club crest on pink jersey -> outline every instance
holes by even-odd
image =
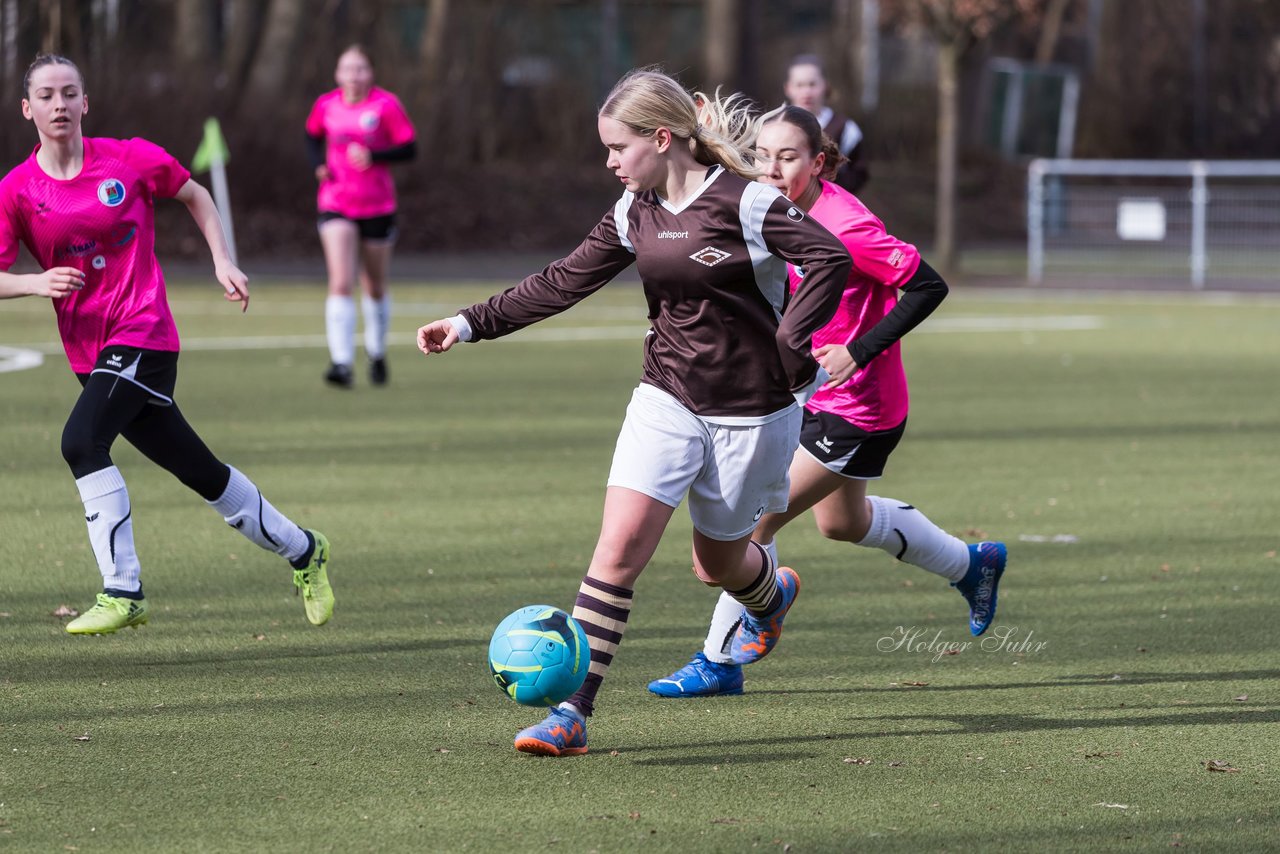
[[[380,116],[376,110],[367,110],[359,115],[358,122],[362,130],[367,131],[372,131],[378,127],[380,120]]]
[[[117,179],[111,178],[103,181],[98,185],[97,194],[100,202],[107,207],[117,207],[125,200],[125,188],[122,182]]]

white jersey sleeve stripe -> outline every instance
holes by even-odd
[[[628,213],[635,196],[632,192],[626,191],[615,205],[614,210],[615,225],[621,245],[634,255],[636,250],[629,237]]]
[[[842,154],[847,155],[863,140],[863,133],[858,125],[852,120],[847,120],[844,126],[839,143],[839,147]]]
[[[787,283],[786,262],[772,254],[767,247],[762,232],[764,220],[771,206],[783,194],[773,186],[754,182],[745,188],[740,205],[740,217],[743,236],[749,252],[757,286],[780,319],[786,295]]]

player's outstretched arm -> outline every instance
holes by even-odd
[[[174,197],[186,206],[200,229],[209,246],[215,266],[215,275],[225,292],[225,298],[229,301],[242,303],[242,311],[247,311],[249,301],[248,278],[231,260],[220,217],[213,199],[205,188],[193,180],[189,179]]]
[[[457,329],[448,319],[440,319],[419,328],[417,335],[417,343],[420,350],[426,355],[445,352],[452,348],[460,339]]]
[[[55,267],[40,273],[22,275],[0,272],[0,299],[7,299],[25,296],[39,296],[55,299],[59,299],[82,289],[84,285],[84,271],[71,267]]]

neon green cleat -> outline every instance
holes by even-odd
[[[334,606],[334,595],[328,580],[326,568],[328,562],[330,549],[328,539],[318,531],[308,530],[315,542],[311,558],[307,566],[293,571],[293,583],[303,596],[307,618],[315,626],[323,625],[331,618]]]
[[[103,593],[99,593],[92,608],[66,625],[65,631],[72,634],[109,634],[126,627],[136,628],[148,622],[147,607],[146,601],[113,596]]]

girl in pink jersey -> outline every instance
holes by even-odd
[[[898,340],[928,316],[947,295],[947,285],[911,246],[886,233],[882,223],[856,198],[830,181],[841,155],[810,112],[788,105],[764,117],[755,148],[767,171],[762,180],[778,188],[800,208],[839,237],[854,261],[836,316],[813,336],[814,354],[832,378],[807,401],[800,443],[791,464],[789,505],[785,511],[763,515],[752,537],[777,557],[774,536],[787,523],[812,507],[820,531],[828,538],[883,550],[896,558],[948,579],[969,601],[971,634],[983,634],[995,616],[998,585],[1006,564],[1004,543],[967,544],[937,527],[912,504],[867,494],[867,481],[881,478],[888,458],[904,434],[909,397]],[[726,642],[744,616],[741,604],[721,595],[704,646],[685,667],[648,685],[658,696],[687,697],[742,693],[742,667],[730,659]],[[803,281],[804,271],[790,269],[791,288]]]
[[[365,347],[370,363],[370,381],[377,386],[387,383],[386,339],[391,309],[386,280],[395,234],[396,197],[389,164],[411,160],[415,155],[415,131],[400,101],[391,93],[373,85],[373,65],[366,51],[356,44],[340,54],[335,74],[338,88],[317,99],[306,122],[308,154],[318,182],[319,229],[328,271],[328,295],[325,308],[327,339],[332,361],[324,379],[339,388],[352,387],[356,314],[353,292],[358,269],[361,284]]]
[[[745,615],[733,643],[733,659],[746,662],[763,657],[777,644],[784,618],[799,589],[799,576],[750,539],[761,514],[786,509],[788,463],[796,445],[801,415],[798,403],[818,381],[819,367],[811,352],[812,334],[833,316],[849,269],[849,255],[834,237],[773,188],[752,180],[760,174],[750,160],[751,116],[735,98],[692,96],[667,75],[642,70],[624,77],[607,97],[598,117],[598,134],[607,151],[606,164],[626,190],[574,252],[500,295],[418,329],[418,344],[426,355],[448,351],[458,342],[497,338],[565,310],[636,263],[648,303],[651,329],[645,340],[643,371],[619,435],[605,496],[601,532],[572,612],[590,639],[591,659],[583,689],[514,739],[518,751],[555,756],[587,752],[586,722],[625,630],[637,579],[653,555],[676,507],[686,499],[694,528],[692,554],[695,571],[705,582],[722,587]],[[803,265],[809,274],[787,297],[786,263]]]
[[[208,192],[169,154],[148,141],[82,137],[81,121],[88,109],[81,72],[69,59],[43,54],[29,68],[24,79],[23,115],[35,124],[41,144],[0,183],[0,298],[40,296],[52,299],[64,348],[82,389],[62,435],[62,452],[75,477],[104,588],[93,607],[65,627],[72,634],[105,634],[149,621],[132,533],[130,502],[123,477],[109,455],[119,435],[204,498],[232,526],[257,545],[281,555],[294,566],[294,583],[304,595],[307,618],[319,626],[331,616],[334,601],[325,570],[329,548],[324,535],[303,529],[278,512],[245,475],[218,460],[185,420],[174,401],[179,339],[167,302],[163,276],[154,254],[154,199],[173,197],[187,206],[209,245],[226,298],[248,308],[247,278],[231,261],[216,208]],[[7,272],[17,258],[19,241],[27,247],[43,272],[20,276]]]

